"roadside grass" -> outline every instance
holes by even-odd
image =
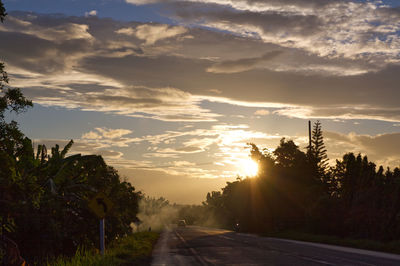
[[[283,231],[281,232],[277,232],[265,235],[264,236],[280,238],[310,242],[335,245],[369,250],[400,254],[400,242],[399,240],[387,242],[381,242],[367,239],[363,239],[341,238],[336,236],[324,235],[319,235],[302,232],[294,231]]]
[[[47,263],[47,266],[85,266],[90,265],[96,266],[139,265],[150,265],[151,261],[151,255],[154,245],[159,237],[159,233],[155,232],[138,232],[124,238],[111,244],[106,251],[104,256],[98,253],[98,251],[79,249],[74,256],[70,258],[60,257]]]

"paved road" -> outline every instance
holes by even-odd
[[[400,265],[400,256],[392,254],[328,245],[272,238],[260,237],[254,235],[237,233],[230,231],[200,227],[189,226],[184,228],[178,228],[166,230],[162,233],[154,251],[152,265],[156,266],[163,265],[241,265],[305,265],[309,266],[316,265],[375,265],[379,266],[390,265]]]

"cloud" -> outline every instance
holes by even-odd
[[[124,0],[128,3],[129,3],[137,5],[143,5],[156,3],[161,1],[158,0]]]
[[[207,154],[212,162],[219,162],[221,166],[228,162],[235,165],[235,162],[248,158],[248,150],[245,149],[247,143],[251,142],[263,145],[273,146],[279,142],[280,137],[275,135],[271,135],[258,131],[250,130],[247,125],[240,125],[219,124],[211,126],[209,129],[195,129],[179,131],[168,131],[162,134],[145,136],[142,139],[149,142],[151,152],[145,155],[146,158],[154,157],[169,158],[176,158],[182,156],[193,156],[200,153]],[[207,177],[211,172],[202,172],[203,177]],[[221,170],[214,174],[221,175]],[[236,168],[231,174],[235,175]]]
[[[207,67],[207,72],[220,73],[233,73],[251,70],[261,63],[272,59],[277,56],[282,52],[278,51],[272,51],[258,58],[247,58],[231,61],[226,61],[218,63],[208,68]]]
[[[135,28],[137,29],[127,28],[121,28],[115,32],[119,34],[124,34],[130,36],[135,36],[139,39],[144,40],[146,45],[154,45],[157,41],[174,37],[181,35],[187,32],[185,28],[180,26],[158,25],[153,25],[143,24],[145,25],[140,25]]]
[[[89,132],[88,132],[84,134],[83,134],[81,138],[84,139],[100,139],[103,137],[101,136],[96,132],[92,131],[91,131]]]
[[[164,158],[173,159],[177,158],[176,159],[180,157],[180,156],[176,154],[164,153],[144,153],[142,156],[145,158],[150,158],[148,159],[153,158],[151,159],[158,158]]]
[[[29,35],[40,38],[45,40],[52,41],[60,43],[65,41],[76,40],[82,39],[91,41],[93,37],[88,31],[89,28],[87,24],[74,23],[70,22],[57,25],[41,25],[34,22],[38,18],[34,16],[28,17],[24,17],[21,19],[12,16],[8,16],[6,25],[0,24],[0,31],[7,32],[17,32]]]
[[[203,152],[207,150],[210,145],[214,144],[217,140],[216,138],[192,138],[182,143],[182,146],[180,146],[172,148],[173,147],[162,149],[156,149],[157,153],[176,154],[190,154]]]
[[[131,130],[123,129],[114,129],[100,128],[96,128],[97,131],[101,133],[103,138],[110,139],[120,138],[125,135],[131,134],[132,132]]]
[[[165,2],[174,13],[175,17],[180,19],[186,23],[200,25],[234,33],[242,36],[258,38],[267,43],[273,43],[285,47],[298,48],[322,57],[338,57],[354,59],[361,58],[377,61],[384,65],[390,64],[394,60],[399,63],[397,50],[400,46],[398,33],[400,25],[400,14],[398,10],[383,5],[378,2],[369,2],[365,3],[352,1],[342,1],[338,0],[328,1],[323,0],[315,1],[234,1],[223,0],[203,1],[193,0],[191,1],[169,1]],[[145,4],[144,0],[135,4]]]
[[[175,161],[171,162],[171,164],[178,167],[187,166],[193,166],[196,164],[194,163],[193,163],[185,161]]]
[[[85,12],[85,17],[96,16],[97,16],[97,11],[96,10],[92,10],[88,12]]]
[[[126,129],[117,129],[99,128],[95,128],[95,131],[90,131],[86,133],[82,134],[81,141],[88,143],[98,144],[102,147],[128,147],[132,143],[138,143],[143,140],[139,138],[133,138],[124,136],[133,133],[133,131]]]
[[[35,78],[34,82],[27,79],[16,80],[12,83],[16,86],[24,87],[24,93],[35,102],[47,106],[59,106],[69,108],[79,108],[86,111],[98,111],[112,113],[134,117],[140,117],[168,121],[215,121],[219,115],[198,106],[199,100],[194,97],[190,94],[174,88],[157,88],[135,87],[127,87],[111,79],[104,78],[100,76],[74,73],[63,73],[57,76],[36,75],[33,73],[24,73],[25,77],[28,74]],[[13,71],[15,74],[19,71]]]
[[[378,120],[392,122],[400,122],[400,108],[388,108],[376,106],[366,106],[361,105],[356,107],[339,106],[325,107],[305,107],[307,106],[299,107],[285,108],[274,111],[275,114],[283,115],[284,116],[300,118],[305,119],[316,118],[332,119],[334,120],[339,119],[343,119],[347,120],[354,119],[365,119]]]
[[[170,4],[175,3],[179,4],[188,3],[212,4],[217,5],[224,5],[238,10],[249,11],[261,12],[272,11],[287,12],[296,13],[308,13],[312,12],[316,8],[322,8],[328,6],[330,2],[323,0],[271,0],[267,1],[263,0],[124,0],[128,3],[138,5],[142,5],[158,3],[166,3]]]
[[[270,111],[269,110],[261,109],[259,111],[258,109],[255,113],[254,111],[254,115],[256,115],[265,116],[270,114]]]
[[[117,34],[121,34],[131,36],[135,36],[136,30],[132,28],[122,28],[116,31]]]
[[[82,135],[82,139],[77,142],[87,145],[82,147],[87,152],[97,154],[110,149],[130,146],[133,144],[138,145],[135,149],[143,151],[135,155],[133,160],[132,155],[124,154],[110,154],[106,157],[107,163],[111,164],[119,169],[142,169],[148,171],[159,171],[169,175],[180,176],[185,175],[194,178],[204,178],[231,177],[241,173],[243,160],[248,160],[248,150],[245,149],[247,142],[254,142],[258,144],[272,146],[279,142],[279,137],[270,135],[260,132],[249,130],[247,125],[237,125],[219,124],[206,129],[195,129],[188,127],[182,128],[181,131],[167,131],[163,134],[142,136],[143,137],[133,138],[122,137],[117,139],[104,138],[101,132],[106,131],[117,131],[108,129],[91,131]],[[86,149],[87,146],[92,148]]]
[[[394,167],[400,167],[400,157],[398,152],[400,148],[400,133],[389,133],[374,135],[363,135],[354,133],[344,134],[326,131],[324,132],[325,142],[329,151],[338,157],[342,157],[343,152],[348,152],[361,153],[368,156],[369,159],[379,165]]]
[[[360,56],[324,55],[312,52],[297,45],[266,41],[250,35],[241,35],[195,27],[172,26],[151,23],[123,22],[97,18],[53,16],[19,13],[11,13],[8,22],[0,32],[2,43],[0,51],[6,61],[12,84],[22,88],[25,94],[37,103],[48,106],[58,106],[166,121],[214,122],[222,118],[221,114],[206,108],[207,103],[224,103],[240,106],[251,106],[259,108],[274,108],[275,114],[301,118],[364,119],[399,121],[400,112],[397,99],[399,95],[398,86],[400,81],[398,60],[397,35],[393,34],[390,52],[364,53]],[[255,11],[256,7],[265,9],[268,2],[240,1],[244,6],[239,8],[237,2],[225,1],[226,5],[235,5],[239,14],[233,14],[229,8],[201,9],[205,16],[213,16],[217,20],[225,17],[234,20],[241,19],[246,26],[262,22],[262,16],[270,16],[277,24],[270,24],[271,34],[280,27],[286,16],[321,16],[314,10],[328,6],[317,1],[306,5],[308,12],[283,11],[298,2],[283,1],[282,10],[276,10],[278,1],[272,2],[273,10],[263,12]],[[375,11],[379,13],[378,19],[384,20],[381,25],[396,24],[397,12],[391,9],[376,6]],[[298,22],[298,34],[317,36],[311,19]],[[350,7],[355,12],[353,16],[347,15],[342,19],[360,19],[360,13],[374,6],[357,3]],[[332,0],[329,5],[342,9],[338,2]],[[181,17],[192,14],[183,8]],[[137,37],[138,29],[142,29],[143,39]],[[300,31],[310,26],[309,33]],[[193,14],[196,19],[199,11],[195,9]],[[21,44],[30,43],[30,50]],[[337,47],[333,42],[327,48]],[[260,13],[253,19],[253,12]],[[340,9],[332,9],[334,15]],[[307,27],[301,23],[311,23]],[[342,3],[345,7],[351,3]]]

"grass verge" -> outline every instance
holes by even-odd
[[[393,253],[400,254],[400,241],[382,242],[366,239],[360,239],[342,238],[334,236],[324,235],[319,235],[301,232],[293,231],[284,231],[282,232],[278,232],[266,235],[266,236],[280,238],[310,242],[343,246],[362,249],[377,251]]]
[[[88,265],[99,266],[136,265],[150,265],[151,261],[151,255],[154,245],[159,237],[159,233],[155,232],[138,232],[113,243],[106,251],[106,255],[102,256],[94,251],[88,251],[80,249],[76,252],[75,256],[71,258],[67,258],[61,257],[47,263],[47,266],[84,266]]]

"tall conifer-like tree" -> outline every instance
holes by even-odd
[[[310,153],[312,161],[315,165],[317,169],[319,177],[322,179],[324,179],[328,166],[328,159],[327,152],[323,139],[323,134],[320,121],[316,121],[314,125],[312,132],[311,145]]]

